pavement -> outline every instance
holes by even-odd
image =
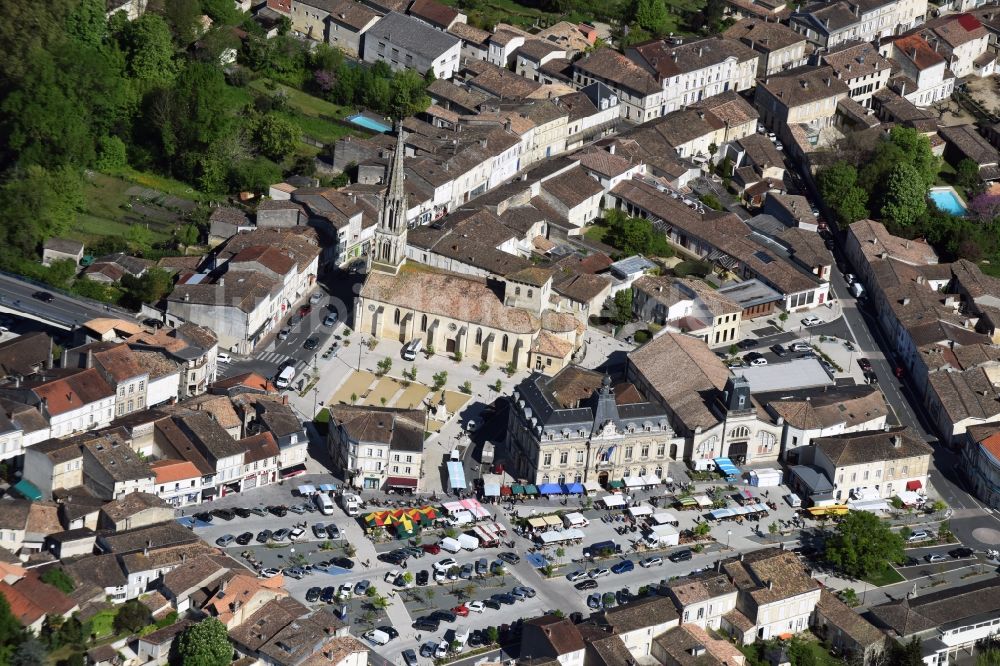
[[[91,319],[103,317],[112,317],[135,320],[136,314],[116,307],[108,306],[75,295],[71,296],[54,289],[6,274],[0,273],[0,311],[47,320],[63,326],[70,327],[81,324]],[[55,298],[49,303],[33,298],[33,294],[40,291],[48,291]]]

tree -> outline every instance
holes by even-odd
[[[414,70],[407,69],[396,73],[392,78],[390,90],[389,114],[396,119],[404,118],[427,110],[430,105],[430,99],[426,92],[426,88],[429,83]]]
[[[196,40],[202,29],[201,22],[202,8],[200,0],[165,0],[164,5],[164,10],[163,14],[179,47],[185,48]]]
[[[840,161],[821,171],[818,176],[818,188],[824,201],[836,214],[838,220],[845,225],[869,216],[867,205],[867,194],[865,190],[858,186],[858,174],[855,167],[845,162]]]
[[[210,617],[191,625],[183,631],[176,641],[176,652],[179,662],[187,666],[226,666],[232,662],[233,656],[233,649],[229,641],[226,627],[218,619]]]
[[[273,160],[280,161],[294,151],[301,136],[301,132],[296,125],[289,120],[275,113],[267,113],[260,118],[256,125],[256,137],[259,148],[264,155]]]
[[[979,165],[971,159],[965,158],[957,165],[956,172],[955,182],[972,194],[978,193],[982,188],[983,182],[980,174]]]
[[[237,191],[266,192],[270,185],[281,180],[281,170],[275,163],[265,159],[259,158],[252,160],[247,160],[236,165],[229,173],[229,183],[232,190]]]
[[[20,643],[24,636],[24,631],[19,621],[12,613],[7,598],[0,594],[0,664],[7,663],[14,647]]]
[[[858,606],[860,602],[855,590],[852,588],[846,588],[839,591],[838,595],[845,604],[852,608]]]
[[[125,144],[118,136],[104,136],[99,139],[96,165],[98,169],[108,172],[118,170],[127,166],[127,149]]]
[[[663,0],[638,0],[635,13],[636,22],[640,27],[656,36],[663,35],[668,32],[668,25],[670,18],[665,4]]]
[[[496,644],[499,639],[499,632],[496,626],[490,626],[485,630],[486,637],[488,644]]]
[[[75,40],[93,47],[100,47],[107,33],[106,3],[101,0],[79,0],[69,14],[66,21],[66,35]]]
[[[827,561],[844,573],[855,578],[862,578],[881,572],[889,563],[902,560],[904,543],[901,536],[890,529],[888,525],[869,512],[850,512],[838,525],[834,533],[826,542],[825,555]]]
[[[902,644],[896,641],[891,640],[889,647],[888,664],[891,666],[923,666],[923,662],[921,641],[918,637],[914,637],[909,642]]]
[[[147,12],[128,24],[121,36],[120,42],[126,57],[127,72],[136,82],[141,92],[159,86],[170,86],[178,71],[173,58],[174,49],[169,26],[163,17],[154,13]]]
[[[142,276],[137,278],[130,275],[124,275],[121,280],[121,285],[127,293],[123,302],[127,307],[138,309],[144,303],[155,303],[171,291],[173,280],[171,274],[163,269],[153,267],[147,270]]]
[[[642,218],[630,218],[619,210],[613,209],[606,212],[605,221],[609,228],[604,240],[611,245],[626,255],[641,254],[660,256],[671,256],[673,253],[663,233],[656,231],[650,221]]]
[[[75,583],[62,568],[54,567],[47,570],[40,576],[40,580],[45,583],[57,588],[65,594],[69,594],[75,589]]]
[[[152,619],[151,613],[146,606],[136,599],[133,599],[128,601],[120,607],[114,619],[114,629],[118,634],[131,633],[136,633],[145,626],[151,623]]]
[[[45,666],[47,661],[47,653],[45,647],[38,639],[33,636],[28,636],[25,640],[18,645],[10,659],[10,666]]]
[[[623,325],[632,320],[632,315],[633,295],[631,289],[624,289],[615,294],[614,299],[615,310],[613,317],[616,324]]]
[[[75,223],[78,213],[85,206],[80,178],[76,170],[69,167],[58,167],[51,170],[35,165],[26,168],[20,177],[8,181],[0,187],[0,208],[5,214],[5,222],[0,227],[0,246],[5,250],[18,253],[24,256],[30,256],[36,251],[36,247],[46,238],[64,233]]]
[[[905,163],[899,163],[889,172],[885,187],[885,193],[881,209],[882,216],[895,225],[902,227],[911,226],[926,210],[926,203],[927,187],[917,169],[912,165]]]
[[[437,391],[444,387],[447,382],[448,376],[448,371],[441,371],[432,375],[433,386],[433,390]]]

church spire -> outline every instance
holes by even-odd
[[[406,258],[407,228],[406,214],[408,206],[404,183],[405,178],[404,167],[404,136],[401,120],[397,125],[397,135],[396,146],[388,172],[388,185],[383,200],[374,237],[373,247],[370,254],[372,267],[387,272],[396,273]]]

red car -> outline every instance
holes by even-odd
[[[440,553],[441,549],[439,545],[433,544],[424,544],[420,546],[425,552],[432,555],[436,555]]]
[[[298,314],[302,317],[304,317],[310,313],[312,309],[311,305],[307,304],[303,304],[299,309]]]
[[[468,616],[470,611],[468,609],[464,604],[452,608],[452,612],[459,616],[466,617]]]

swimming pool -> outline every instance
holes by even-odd
[[[391,127],[368,116],[359,113],[348,117],[347,120],[352,123],[378,133],[384,133],[390,131]]]
[[[929,197],[938,209],[949,214],[957,216],[965,216],[967,213],[967,209],[962,199],[953,188],[948,187],[930,189]]]

